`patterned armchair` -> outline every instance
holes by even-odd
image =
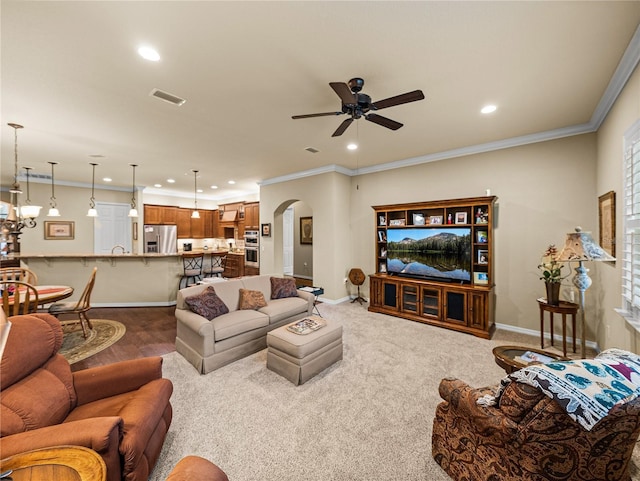
[[[440,395],[444,401],[437,406],[433,427],[432,454],[437,463],[455,480],[474,481],[522,480],[549,481],[630,481],[629,462],[640,431],[640,397],[626,403],[614,406],[606,417],[588,431],[570,417],[560,405],[537,388],[520,382],[510,382],[504,390],[498,406],[477,405],[478,399],[495,394],[495,389],[487,388],[474,389],[459,379],[442,379],[439,389]]]

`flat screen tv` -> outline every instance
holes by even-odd
[[[440,228],[400,228],[387,230],[387,273],[394,275],[448,282],[470,283],[471,279],[472,246],[471,239],[471,229],[467,227],[446,227]]]

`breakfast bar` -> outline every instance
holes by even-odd
[[[76,287],[76,297],[82,291],[81,287],[85,285],[94,266],[98,268],[96,281],[91,300],[93,307],[120,307],[165,306],[175,305],[179,281],[183,271],[182,253],[166,254],[149,253],[141,254],[88,254],[21,254],[15,257],[38,275],[39,283],[46,285],[67,285]],[[205,251],[206,255],[220,254],[220,252]],[[240,253],[233,258],[243,257]]]

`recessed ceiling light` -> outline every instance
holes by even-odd
[[[160,60],[160,56],[158,52],[154,49],[152,47],[146,46],[141,46],[138,50],[139,55],[143,57],[143,58],[147,60],[156,62]]]
[[[216,185],[211,185],[210,188],[213,189],[218,189],[218,186]]]
[[[201,189],[197,189],[197,193],[203,193],[203,190]]]
[[[481,113],[486,114],[492,113],[496,111],[497,110],[497,106],[493,105],[486,105],[481,109]]]
[[[228,184],[233,185],[236,183],[234,180],[230,180],[229,179]]]
[[[358,147],[358,145],[354,143],[351,143],[347,145],[347,149],[350,150],[356,150]]]
[[[166,180],[168,181],[166,182],[171,183],[175,183],[175,180],[171,178],[170,178]]]
[[[112,178],[106,177],[105,176],[102,180],[105,182],[111,182],[112,180]]]
[[[161,184],[154,184],[154,187],[159,188],[163,187],[162,186]]]

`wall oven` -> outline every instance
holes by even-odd
[[[245,230],[244,236],[245,246],[245,266],[259,268],[259,232],[256,230]]]

